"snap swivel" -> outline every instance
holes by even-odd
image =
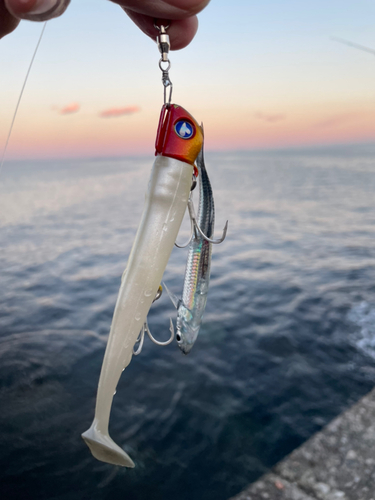
[[[170,105],[172,96],[173,85],[170,79],[169,75],[169,71],[171,64],[168,56],[170,49],[170,41],[169,36],[167,33],[167,29],[169,28],[169,24],[166,26],[157,24],[156,20],[154,20],[154,26],[159,32],[158,37],[157,35],[156,40],[161,57],[159,61],[159,67],[162,72],[162,82],[164,89],[164,104]]]

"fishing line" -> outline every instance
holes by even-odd
[[[9,130],[7,138],[3,152],[0,162],[0,176],[1,173],[7,149],[12,131],[19,107],[28,78],[35,58],[37,52],[41,41],[46,27],[47,21],[44,24],[35,49],[27,71],[23,84],[16,106]]]

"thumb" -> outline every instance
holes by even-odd
[[[64,13],[70,2],[70,0],[5,0],[5,5],[10,13],[16,18],[34,21],[45,21],[59,16]]]

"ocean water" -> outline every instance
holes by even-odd
[[[92,422],[99,373],[121,277],[142,210],[143,199],[153,158],[5,163],[0,182],[0,498],[51,500],[114,499],[139,500],[226,500],[254,480],[375,385],[375,148],[345,148],[310,151],[206,154],[206,163],[215,194],[217,235],[229,218],[228,239],[213,250],[212,277],[204,322],[196,344],[188,356],[182,355],[175,343],[166,347],[155,346],[147,338],[141,355],[133,359],[120,380],[111,415],[110,432],[115,441],[131,455],[137,465],[133,471],[95,461],[80,436]],[[149,322],[155,338],[168,339],[169,317],[176,318],[173,307],[165,293],[150,311]],[[164,279],[176,295],[181,292],[187,250],[174,249]],[[190,228],[186,219],[178,239],[185,242]]]

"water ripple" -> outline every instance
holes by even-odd
[[[372,157],[351,155],[229,153],[206,156],[215,196],[217,229],[229,218],[227,242],[214,248],[209,299],[199,338],[189,356],[183,356],[174,344],[163,349],[146,341],[142,355],[134,359],[121,377],[111,415],[111,436],[133,456],[137,466],[134,470],[115,469],[92,459],[79,435],[91,424],[100,369],[120,281],[142,208],[149,163],[141,159],[15,165],[3,179],[1,189],[0,258],[2,280],[0,318],[0,432],[1,498],[75,500],[87,498],[129,499],[226,500],[292,450],[375,384],[374,328],[375,310],[374,166]],[[168,336],[169,317],[175,317],[175,311],[166,294],[150,310],[149,321],[155,337]],[[180,295],[187,252],[174,249],[164,277],[171,290]]]

